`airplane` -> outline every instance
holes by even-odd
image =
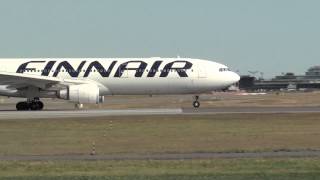
[[[83,103],[94,103],[96,104],[104,102],[104,96],[113,95],[137,95],[190,94],[194,95],[193,107],[200,108],[199,94],[224,89],[239,81],[239,75],[232,71],[226,66],[222,64],[208,60],[185,58],[168,58],[152,57],[150,58],[30,58],[8,59],[0,59],[1,64],[0,69],[0,95],[2,96],[26,98],[26,101],[18,102],[16,106],[17,111],[36,110],[42,110],[44,105],[40,98],[55,98],[67,100],[73,102],[80,107]]]

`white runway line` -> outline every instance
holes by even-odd
[[[130,109],[128,110],[87,110],[69,111],[71,110],[65,111],[4,111],[0,112],[0,119],[4,120],[7,119],[42,119],[63,118],[87,117],[93,117],[114,116],[124,116],[145,115],[168,115],[181,114],[183,113],[182,109]]]
[[[206,153],[175,153],[153,154],[123,154],[89,155],[29,155],[18,155],[0,156],[0,160],[5,161],[57,161],[74,160],[72,161],[81,160],[179,160],[202,159],[221,159],[228,158],[226,159],[235,158],[291,158],[314,157],[320,157],[320,151],[305,150],[307,151],[290,151],[268,152],[253,152],[235,153],[231,152],[221,153],[210,152]]]
[[[320,107],[218,107],[214,108],[203,108],[197,109],[187,108],[183,109],[184,114],[204,114],[202,115],[209,114],[237,114],[241,113],[250,114],[256,113],[263,114],[269,114],[290,113],[320,113]]]
[[[255,113],[262,114],[293,113],[320,113],[320,107],[235,107],[220,107],[216,108],[201,108],[197,109],[191,108],[187,108],[181,109],[177,108],[171,109],[167,108],[155,109],[122,109],[112,110],[108,109],[104,110],[58,110],[36,111],[0,111],[0,120],[19,119],[43,119],[66,118],[96,117],[119,116],[127,116],[150,115],[198,115],[231,114],[242,114]]]

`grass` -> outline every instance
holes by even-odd
[[[144,116],[67,119],[11,120],[0,120],[0,155],[42,155],[65,154],[90,154],[92,143],[95,142],[97,154],[137,153],[142,154],[146,153],[185,152],[229,152],[319,149],[320,128],[319,113],[307,113],[303,114],[252,114],[173,116]],[[159,180],[163,179],[170,180],[189,180],[194,179],[207,180],[211,179],[228,180],[238,179],[243,180],[252,179],[267,180],[274,179],[289,180],[302,179],[306,180],[317,179],[320,175],[320,158],[277,158],[264,159],[260,158],[254,159],[226,159],[169,161],[149,161],[145,160],[139,161],[0,161],[0,179],[11,180],[38,180],[42,179],[57,180],[103,180],[107,179],[114,180]]]
[[[265,95],[250,96],[246,96],[238,95],[242,93],[221,93],[205,94],[200,96],[201,107],[254,107],[258,106],[267,107],[276,107],[280,106],[284,107],[305,106],[320,106],[320,91],[316,91],[314,92],[305,92],[283,93],[285,92],[277,93],[269,93]],[[115,109],[140,108],[178,108],[183,107],[188,108],[192,107],[192,102],[193,100],[192,95],[167,95],[169,96],[161,95],[157,95],[152,97],[146,96],[107,96],[105,104],[95,105],[85,105],[86,109],[87,108]]]
[[[305,158],[303,159],[227,159],[205,160],[169,161],[74,161],[68,162],[60,161],[38,162],[0,162],[0,175],[1,179],[19,179],[23,180],[30,179],[91,179],[97,180],[108,179],[152,179],[156,180],[161,179],[212,179],[221,179],[225,180],[238,179],[303,179],[317,179],[320,174],[320,159]]]
[[[71,119],[31,120],[0,120],[0,155],[41,155],[64,154],[89,154],[91,151],[92,143],[95,142],[97,154],[130,153],[153,153],[176,152],[180,153],[195,152],[229,152],[290,150],[313,149],[320,149],[319,138],[320,140],[320,123],[319,118],[320,114],[249,114],[215,115],[175,116],[143,116],[121,117],[110,117],[87,119]]]
[[[111,154],[128,153],[135,154],[175,152],[179,153],[196,152],[245,152],[316,149],[320,150],[319,140],[320,136],[320,113],[303,114],[243,114],[221,115],[169,116],[144,116],[65,119],[13,120],[0,120],[0,155],[48,155],[71,154],[90,154],[93,142],[95,143],[97,154]],[[104,180],[108,179],[113,180],[189,180],[193,179],[208,180],[216,179],[223,180],[246,179],[269,180],[273,179],[290,180],[307,180],[320,179],[320,158],[278,158],[264,159],[258,158],[256,159],[226,159],[170,161],[0,161],[0,180],[40,180],[44,179],[55,180]],[[320,106],[319,92],[314,93],[272,94],[261,96],[250,96],[216,95],[204,97],[202,101],[202,107],[277,106]],[[108,97],[107,103],[99,106],[101,108],[174,107],[190,107],[192,98],[188,96],[169,97],[157,96],[152,98],[146,97],[125,97]],[[88,108],[97,108],[96,105]]]

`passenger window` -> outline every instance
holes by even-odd
[[[221,72],[230,71],[230,69],[228,68],[220,68],[219,71]]]

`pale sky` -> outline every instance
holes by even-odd
[[[315,0],[163,0],[11,0],[0,0],[0,57],[4,58],[33,57],[159,57],[174,57],[178,55],[185,57],[211,59],[225,64],[234,70],[240,70],[241,74],[247,74],[247,70],[258,70],[264,72],[268,78],[282,72],[292,71],[301,74],[310,66],[320,64],[320,1]]]

